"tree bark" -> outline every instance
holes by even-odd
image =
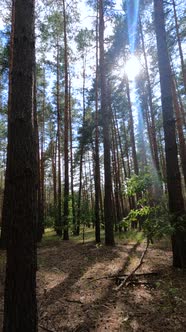
[[[100,238],[100,198],[101,194],[100,181],[100,170],[99,149],[99,143],[98,114],[98,18],[99,20],[98,13],[99,15],[98,0],[97,2],[97,10],[96,31],[96,76],[95,97],[95,235],[96,243],[100,243],[101,239]]]
[[[179,143],[179,150],[181,162],[182,169],[184,178],[185,185],[186,187],[186,147],[184,134],[183,129],[183,123],[181,114],[180,107],[177,96],[176,86],[174,77],[172,77],[172,89],[173,99],[174,109],[176,117],[176,126],[178,135]]]
[[[180,36],[178,20],[176,8],[176,5],[175,0],[172,0],[172,2],[174,13],[175,24],[176,34],[178,44],[179,52],[180,57],[181,65],[183,80],[184,87],[185,93],[186,95],[186,64],[184,62],[184,58],[182,48]]]
[[[71,92],[70,83],[69,86],[69,118],[70,136],[70,168],[71,184],[71,188],[72,206],[72,215],[73,229],[73,233],[75,236],[76,226],[76,215],[75,204],[74,187],[74,177],[73,160],[73,143],[72,126],[72,119],[71,102]]]
[[[60,70],[59,51],[59,45],[57,42],[57,97],[57,130],[58,136],[57,134],[58,158],[58,208],[57,206],[58,213],[57,224],[55,228],[56,228],[56,232],[58,236],[62,236],[62,198],[61,179],[61,117],[60,98]]]
[[[40,242],[41,242],[43,233],[44,233],[44,218],[42,218],[41,211],[42,213],[41,206],[42,202],[41,201],[42,197],[41,196],[41,185],[40,162],[39,143],[39,132],[38,128],[37,109],[37,88],[36,75],[36,71],[35,69],[34,76],[34,86],[33,90],[34,96],[33,115],[34,127],[35,149],[36,159],[37,163],[36,168],[37,166],[37,241]]]
[[[186,268],[186,230],[183,223],[177,217],[184,215],[184,204],[181,186],[181,181],[178,163],[177,148],[176,140],[175,123],[173,108],[172,90],[171,81],[171,70],[168,52],[166,39],[165,22],[163,6],[163,0],[154,0],[155,25],[158,53],[158,60],[160,75],[161,96],[163,116],[163,123],[165,140],[166,163],[168,192],[169,202],[169,210],[174,216],[172,223],[175,229],[172,239],[173,261],[173,267]]]
[[[128,101],[129,113],[130,137],[132,149],[132,155],[134,167],[134,172],[137,176],[139,174],[139,170],[137,158],[136,149],[134,133],[134,124],[132,111],[132,107],[130,95],[130,91],[128,78],[126,78],[126,82],[127,96]]]
[[[104,30],[105,26],[104,21],[104,0],[99,0],[99,37],[100,59],[100,68],[101,90],[101,110],[102,114],[103,134],[104,156],[104,173],[105,181],[104,185],[105,187],[104,208],[105,230],[105,245],[114,245],[113,219],[112,193],[112,188],[111,165],[111,158],[110,154],[111,148],[110,128],[111,120],[111,114],[109,114],[109,109],[107,104],[106,81],[105,55],[104,48]]]
[[[39,162],[40,170],[40,180],[39,184],[40,188],[39,187],[40,193],[40,198],[39,215],[40,221],[39,221],[41,225],[44,225],[45,211],[45,173],[44,154],[45,134],[45,113],[46,103],[45,98],[46,100],[45,91],[45,83],[46,85],[45,78],[45,69],[43,69],[43,87],[42,104],[41,123],[41,136],[40,140],[41,154]]]
[[[37,199],[36,201],[37,184],[36,179],[37,175],[33,119],[33,83],[35,62],[34,51],[34,1],[17,0],[15,3],[15,21],[13,37],[12,76],[12,88],[10,104],[8,140],[8,150],[7,177],[8,191],[6,191],[6,198],[7,204],[6,219],[8,223],[9,230],[7,240],[7,259],[4,304],[4,319],[3,332],[37,332],[36,276],[36,219]]]
[[[150,111],[151,121],[150,130],[151,128],[151,135],[153,151],[153,155],[152,155],[156,169],[157,172],[160,176],[160,168],[159,161],[158,150],[156,134],[155,119],[153,107],[152,91],[151,86],[149,71],[147,59],[147,56],[145,47],[145,43],[144,39],[142,26],[140,17],[139,19],[140,31],[141,35],[142,47],[145,63],[145,67],[147,82],[147,86]]]
[[[64,194],[64,228],[63,239],[68,241],[69,237],[68,228],[69,206],[69,148],[68,146],[69,142],[68,138],[69,138],[68,132],[69,128],[69,108],[68,101],[69,103],[68,92],[68,63],[67,42],[67,30],[66,23],[67,25],[66,19],[67,21],[66,15],[65,0],[63,0],[63,19],[64,27],[63,25],[64,33],[64,66],[65,78],[64,76],[65,82],[65,95],[64,116],[64,153],[65,169],[65,173]]]
[[[9,184],[7,170],[8,172],[9,154],[7,153],[6,167],[5,180],[5,184],[3,202],[2,217],[1,238],[0,245],[2,249],[5,249],[6,247],[7,238],[9,230],[8,224],[9,222],[7,219],[7,210],[9,209],[7,200],[8,196],[9,189],[8,186]],[[10,120],[11,108],[12,88],[12,78],[13,58],[13,48],[14,38],[15,18],[15,0],[13,0],[12,3],[12,21],[11,28],[10,45],[9,64],[9,68],[8,97],[8,137],[10,136],[9,132],[10,128]]]

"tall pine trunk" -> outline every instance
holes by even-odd
[[[183,124],[180,107],[177,95],[175,79],[172,76],[172,87],[173,101],[174,109],[176,117],[176,126],[178,135],[179,143],[179,150],[181,162],[182,170],[184,178],[185,185],[186,187],[186,147],[184,133],[183,128]]]
[[[81,140],[80,145],[80,157],[79,176],[79,188],[78,193],[77,212],[77,220],[76,235],[79,235],[80,231],[81,215],[82,188],[82,182],[83,164],[84,146],[84,144]],[[86,60],[84,56],[83,59],[83,92],[82,90],[83,98],[83,115],[82,124],[82,128],[84,128],[85,120],[85,95],[86,77]]]
[[[96,30],[96,76],[95,97],[95,146],[95,235],[96,243],[100,243],[101,239],[100,238],[100,198],[101,194],[100,181],[100,170],[99,149],[99,133],[98,124],[99,126],[98,119],[98,69],[98,21],[99,17],[98,16],[99,11],[98,4],[98,0],[97,3],[97,9]]]
[[[40,162],[39,143],[39,131],[38,127],[37,110],[37,90],[36,75],[36,71],[35,69],[34,76],[34,86],[33,90],[34,96],[33,114],[34,126],[35,148],[36,159],[37,163],[37,241],[40,242],[41,242],[43,233],[44,233],[44,220],[41,215],[41,188],[40,183],[41,179],[40,168]]]
[[[176,139],[175,122],[174,116],[171,80],[171,70],[168,52],[166,39],[165,22],[163,6],[163,0],[154,0],[155,24],[157,42],[160,77],[161,96],[163,116],[163,123],[165,139],[166,164],[168,193],[169,201],[169,210],[174,216],[172,223],[175,229],[172,238],[173,262],[173,267],[186,268],[186,231],[183,221],[182,224],[178,217],[182,216],[184,213],[184,204],[181,186],[181,181],[178,163],[178,159]]]
[[[45,120],[46,98],[45,87],[46,83],[45,78],[45,69],[43,69],[43,88],[42,105],[41,124],[41,136],[40,140],[41,154],[39,162],[40,170],[39,169],[40,179],[39,186],[41,187],[39,188],[40,194],[40,201],[39,212],[40,224],[43,225],[44,225],[45,212],[45,169],[44,154],[45,134]]]
[[[109,114],[109,109],[107,103],[106,80],[105,52],[104,49],[104,30],[105,26],[104,19],[104,0],[99,0],[99,37],[100,59],[100,68],[101,90],[101,110],[102,114],[103,134],[104,156],[104,173],[105,181],[104,185],[105,187],[104,208],[105,230],[105,245],[114,245],[113,219],[112,193],[112,188],[111,165],[111,158],[110,154],[111,148],[110,128],[111,122],[111,114]]]
[[[35,150],[35,145],[33,119],[33,84],[35,60],[34,53],[34,0],[19,0],[15,2],[15,21],[13,39],[12,75],[12,90],[10,102],[10,109],[8,125],[8,148],[7,177],[8,191],[5,191],[6,197],[6,220],[8,223],[7,246],[7,259],[5,289],[4,306],[4,321],[3,332],[37,332],[37,326],[36,278],[36,214],[37,202],[36,189],[37,164]]]
[[[60,70],[59,51],[59,45],[57,42],[57,80],[56,84],[57,94],[56,99],[57,97],[57,137],[58,157],[58,195],[57,200],[58,198],[57,211],[57,221],[55,226],[56,232],[58,236],[62,236],[62,197],[61,178],[61,116],[60,97]]]
[[[130,136],[132,151],[132,156],[134,167],[134,172],[137,176],[139,174],[139,170],[137,158],[136,148],[134,132],[134,123],[132,111],[132,107],[130,95],[130,90],[128,78],[126,76],[126,85],[127,95],[129,111],[129,120],[130,132]]]
[[[183,81],[185,92],[186,94],[186,64],[184,62],[184,57],[181,43],[179,27],[177,13],[176,9],[176,5],[175,0],[172,0],[173,9],[174,13],[175,25],[177,41],[178,42],[179,54],[181,63],[181,67],[182,71]]]
[[[9,184],[8,177],[7,171],[8,173],[8,168],[9,156],[7,152],[6,168],[5,181],[4,195],[3,202],[2,217],[1,238],[0,245],[2,249],[6,248],[7,237],[9,230],[7,216],[7,210],[9,209],[7,200],[8,196],[9,188],[8,189]],[[8,138],[10,135],[9,131],[10,129],[10,124],[9,126],[10,120],[11,108],[12,88],[12,77],[13,57],[13,49],[14,37],[15,17],[15,0],[13,0],[12,3],[12,15],[11,34],[10,39],[9,60],[9,76],[8,89],[9,87],[8,96]]]
[[[141,35],[142,47],[145,64],[145,68],[147,83],[148,98],[150,111],[151,122],[150,126],[151,136],[152,150],[153,154],[152,155],[157,173],[160,175],[160,169],[158,151],[157,139],[156,134],[155,119],[153,107],[152,91],[151,86],[149,71],[147,57],[143,32],[141,20],[141,18],[139,18],[140,31]]]
[[[72,118],[71,101],[71,85],[69,82],[69,122],[70,134],[69,132],[70,138],[70,168],[71,186],[71,190],[72,208],[72,217],[73,229],[73,233],[75,236],[76,226],[76,214],[75,203],[74,186],[74,176],[73,159],[73,143],[72,126]]]
[[[69,207],[69,148],[68,146],[69,142],[68,138],[69,138],[68,132],[69,128],[69,107],[68,102],[69,104],[68,91],[68,65],[67,34],[67,30],[66,23],[67,25],[66,19],[67,21],[66,15],[65,0],[63,0],[63,19],[64,27],[63,25],[64,33],[64,58],[65,88],[65,95],[64,116],[64,152],[65,172],[64,193],[64,228],[63,239],[68,241],[69,237],[68,227]]]

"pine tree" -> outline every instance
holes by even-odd
[[[8,225],[7,241],[6,245],[7,249],[7,259],[5,289],[4,306],[4,323],[3,332],[37,332],[37,326],[36,279],[36,229],[37,185],[36,181],[37,171],[37,166],[35,150],[33,115],[33,89],[34,67],[35,60],[34,51],[34,0],[29,0],[26,2],[23,0],[13,1],[14,17],[12,51],[12,87],[9,112],[8,131],[8,152],[6,180],[6,184],[9,188],[5,192],[6,207],[5,208],[6,221]]]
[[[105,28],[104,15],[104,1],[100,0],[99,3],[99,38],[100,60],[100,69],[101,91],[101,109],[102,115],[103,133],[104,155],[104,173],[105,181],[104,186],[105,190],[104,205],[105,234],[105,245],[114,245],[113,220],[113,214],[112,193],[112,188],[111,165],[111,140],[110,136],[111,136],[110,132],[111,128],[110,129],[111,121],[111,115],[109,111],[107,100],[106,73],[105,57],[104,42],[104,32]]]
[[[179,218],[184,214],[184,203],[182,194],[180,173],[178,163],[178,159],[175,126],[175,122],[173,108],[171,69],[167,47],[164,15],[163,0],[154,0],[155,24],[157,42],[158,56],[158,60],[160,75],[161,96],[163,117],[163,123],[165,139],[166,164],[167,176],[167,181],[170,213],[175,214],[172,223],[175,229],[172,238],[173,262],[173,267],[186,268],[186,230],[183,221],[182,224]]]

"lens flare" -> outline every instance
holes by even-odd
[[[127,0],[126,2],[127,10],[127,14],[128,30],[128,34],[130,50],[130,53],[133,54],[135,50],[136,45],[137,33],[138,14],[139,12],[139,0]]]
[[[125,72],[128,77],[129,80],[133,81],[136,77],[137,76],[139,75],[141,69],[141,65],[137,57],[133,55],[132,55],[126,63],[125,66]]]

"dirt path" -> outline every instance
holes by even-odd
[[[151,245],[143,265],[138,272],[158,272],[157,276],[146,276],[140,279],[140,284],[129,286],[116,291],[116,280],[106,277],[129,272],[135,267],[145,247],[145,243],[141,244],[132,243],[125,245],[118,245],[113,248],[107,248],[103,246],[97,247],[93,244],[77,244],[71,242],[60,242],[54,246],[41,247],[38,251],[38,260],[39,264],[38,283],[39,332],[45,331],[60,332],[84,332],[93,331],[100,332],[107,331],[112,332],[119,331],[123,332],[138,331],[153,332],[168,331],[186,332],[186,274],[180,271],[172,271],[171,266],[171,251]],[[0,327],[2,323],[2,307],[0,311]],[[2,306],[2,291],[0,293]]]

